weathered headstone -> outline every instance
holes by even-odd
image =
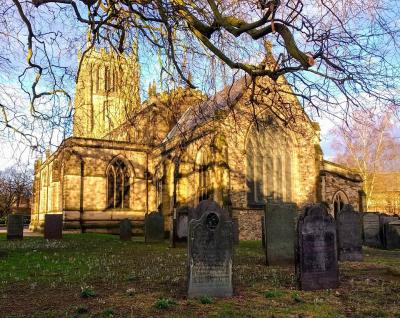
[[[381,245],[380,232],[380,228],[379,215],[380,214],[368,212],[370,213],[365,212],[367,213],[363,213],[363,244],[370,247],[380,247]]]
[[[120,239],[124,241],[128,241],[131,240],[132,236],[132,225],[130,220],[128,219],[124,219],[120,221]]]
[[[400,249],[400,221],[393,221],[385,224],[385,229],[384,234],[385,232],[386,249]]]
[[[305,290],[331,289],[338,287],[339,277],[337,254],[336,231],[336,226],[334,218],[328,214],[326,207],[320,204],[317,204],[306,207],[305,212],[298,218],[296,253],[296,274],[300,289]]]
[[[170,232],[170,246],[175,247],[177,243],[186,243],[187,239],[188,223],[188,218],[190,213],[192,209],[188,206],[182,206],[174,210],[172,217],[172,223],[171,221],[172,228]]]
[[[196,208],[192,209],[188,209],[188,219],[189,223],[193,218],[197,220],[201,218],[203,214],[207,213],[208,211],[212,211],[219,210],[222,215],[227,218],[230,218],[229,211],[226,209],[220,208],[218,204],[214,201],[210,199],[206,199],[208,200],[203,200],[198,204]]]
[[[162,213],[155,211],[145,215],[145,242],[157,242],[164,241],[164,218],[162,214]]]
[[[233,295],[232,272],[233,234],[233,224],[231,220],[225,216],[221,208],[213,210],[209,210],[201,216],[199,220],[191,219],[189,226],[188,255],[188,297],[192,298],[201,296],[222,297],[229,297]]]
[[[23,239],[23,215],[10,214],[8,215],[7,228],[7,238],[8,240],[19,239]]]
[[[338,256],[340,261],[362,261],[363,257],[362,252],[362,214],[358,212],[354,211],[353,207],[349,204],[345,204],[341,211],[337,214],[337,226],[338,248]]]
[[[57,240],[62,239],[63,217],[63,214],[46,214],[45,216],[44,231],[44,238],[47,239],[55,239]]]
[[[383,248],[387,248],[386,245],[387,247],[386,237],[387,237],[385,232],[386,228],[386,224],[393,221],[397,221],[398,220],[397,217],[393,216],[394,215],[389,215],[382,213],[379,215],[380,231],[381,244]]]
[[[271,265],[294,264],[295,257],[294,254],[296,235],[295,231],[297,215],[297,208],[295,204],[289,203],[277,203],[267,202],[265,209],[264,223],[266,254],[266,264]]]

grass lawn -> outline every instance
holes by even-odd
[[[117,236],[96,234],[75,234],[65,235],[63,240],[47,242],[40,237],[27,237],[22,241],[6,241],[5,235],[0,234],[0,317],[193,317],[367,317],[400,317],[400,250],[388,251],[364,248],[365,262],[340,263],[340,288],[336,290],[305,292],[297,290],[293,267],[268,267],[264,265],[264,257],[260,242],[242,242],[236,249],[234,261],[234,275],[235,297],[228,299],[213,299],[208,297],[188,300],[186,296],[186,248],[169,248],[167,244],[145,244],[139,241],[121,242]]]

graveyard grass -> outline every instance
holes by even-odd
[[[22,241],[6,241],[5,235],[0,235],[0,317],[308,317],[400,317],[400,250],[390,251],[364,248],[365,262],[340,263],[340,288],[336,290],[302,292],[297,289],[293,267],[266,267],[261,242],[242,242],[235,248],[234,265],[234,275],[235,297],[228,299],[213,299],[209,297],[187,300],[186,295],[186,248],[169,248],[167,242],[147,244],[135,238],[127,242],[120,241],[118,236],[95,234],[69,234],[61,241],[46,241],[41,237],[27,237]]]

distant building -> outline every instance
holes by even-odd
[[[369,202],[368,210],[371,212],[377,211],[380,212],[384,212],[390,214],[400,214],[400,172],[386,172],[384,173],[376,173],[375,180],[373,190]]]
[[[83,60],[76,90],[73,136],[64,140],[57,150],[43,161],[36,161],[31,228],[42,229],[45,213],[64,213],[65,228],[111,233],[117,232],[120,219],[131,218],[137,233],[141,233],[145,213],[158,209],[166,216],[166,231],[170,229],[171,216],[176,208],[186,205],[195,206],[203,199],[212,198],[221,205],[229,208],[238,219],[241,239],[255,239],[261,236],[260,219],[266,200],[290,201],[302,206],[308,203],[324,201],[328,203],[332,211],[346,203],[350,203],[359,210],[361,178],[351,170],[324,160],[320,146],[319,125],[309,120],[283,78],[274,84],[268,79],[260,79],[259,85],[254,92],[248,76],[241,78],[212,97],[207,97],[199,91],[183,87],[169,92],[157,93],[154,85],[149,86],[149,99],[141,103],[139,96],[139,68],[136,56],[122,57],[102,50],[89,52]],[[289,109],[295,123],[288,129],[276,118],[281,109]],[[257,105],[252,104],[250,95],[258,99]],[[264,93],[272,87],[277,89],[276,93]]]

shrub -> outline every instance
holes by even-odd
[[[82,298],[86,298],[95,297],[96,295],[95,291],[92,288],[88,287],[84,287],[86,288],[81,288],[81,294],[80,294]]]
[[[213,302],[213,298],[209,296],[201,296],[200,299],[200,303],[203,304],[212,304]]]
[[[104,315],[108,317],[112,317],[115,313],[114,309],[112,308],[106,308],[103,312]]]
[[[160,298],[155,302],[154,306],[158,309],[169,309],[171,306],[176,304],[177,303],[173,300],[168,298]]]
[[[264,296],[267,298],[277,298],[282,296],[283,294],[284,293],[278,290],[271,290],[273,291],[268,291],[264,293]]]

